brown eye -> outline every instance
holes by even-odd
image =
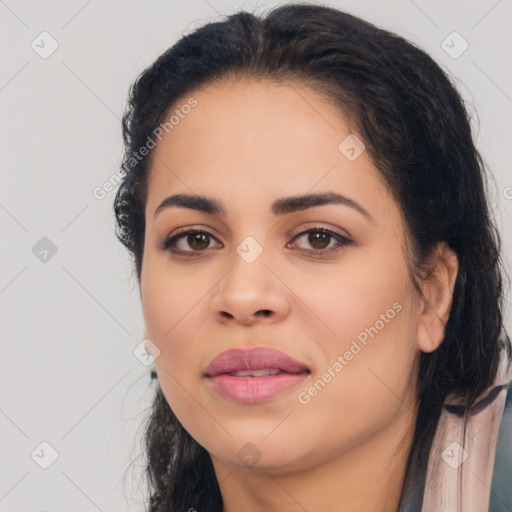
[[[311,232],[311,230],[308,234],[308,241],[314,248],[319,249],[325,249],[329,244],[331,237],[329,234],[322,232]]]
[[[204,233],[197,233],[193,234],[188,234],[185,239],[190,247],[196,250],[202,250],[207,248],[209,244],[209,235]]]
[[[324,228],[316,228],[316,227],[301,233],[294,238],[294,241],[303,238],[307,235],[307,244],[314,249],[305,248],[306,251],[313,253],[318,253],[319,255],[328,254],[339,251],[344,246],[352,244],[354,242],[339,234]],[[337,244],[329,246],[333,240],[337,242]]]
[[[211,241],[214,237],[209,233],[205,231],[195,230],[187,230],[167,238],[162,245],[162,249],[177,253],[187,253],[202,252],[209,248]]]

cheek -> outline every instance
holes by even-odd
[[[356,320],[351,319],[353,332],[361,331],[367,335],[365,344],[355,337],[340,337],[335,347],[327,347],[329,363],[318,371],[309,386],[302,389],[301,402],[294,418],[304,431],[315,432],[316,439],[315,452],[324,451],[327,455],[335,444],[341,450],[345,450],[369,439],[388,427],[402,414],[409,414],[413,406],[416,369],[414,365],[417,352],[414,348],[413,330],[407,303],[378,333],[369,329],[369,333],[356,324]]]
[[[193,293],[193,287],[187,287],[184,292],[179,293],[179,284],[173,279],[148,279],[141,289],[147,337],[151,339],[159,348],[160,352],[154,363],[159,383],[166,400],[178,419],[192,435],[198,435],[190,425],[203,424],[201,432],[209,427],[205,425],[204,411],[192,397],[196,394],[196,386],[201,374],[199,347],[194,342],[197,326],[201,324],[200,318],[204,313],[202,303],[198,303],[201,293]]]
[[[315,410],[336,422],[339,429],[349,432],[365,431],[372,422],[387,421],[391,419],[404,398],[410,391],[414,374],[414,361],[418,351],[415,342],[415,321],[413,297],[404,260],[398,255],[390,255],[385,260],[381,255],[368,253],[365,257],[352,261],[344,268],[340,268],[339,277],[329,283],[316,298],[310,309],[321,311],[321,318],[331,331],[329,338],[313,333],[327,358],[325,367],[319,367],[311,394],[305,389],[309,396],[317,394],[312,400]],[[341,411],[347,411],[346,417]],[[337,412],[332,409],[335,404]]]
[[[338,265],[327,274],[316,273],[309,277],[302,275],[295,283],[291,277],[288,282],[293,283],[294,293],[308,305],[307,318],[313,320],[315,316],[322,320],[322,327],[311,332],[311,336],[320,342],[339,351],[347,350],[352,340],[358,337],[364,342],[366,330],[376,324],[378,331],[390,331],[389,324],[396,323],[394,319],[399,316],[398,309],[403,310],[405,306],[404,302],[410,293],[411,288],[405,262],[400,254],[389,254],[383,259],[382,250],[368,248],[363,251],[353,251]],[[298,303],[297,308],[303,308],[302,304]],[[314,327],[319,325],[315,320]]]
[[[194,273],[178,272],[177,266],[169,265],[164,255],[155,256],[150,252],[144,262],[141,279],[141,295],[144,317],[148,331],[158,339],[171,338],[176,330],[198,304],[204,292],[204,287]]]
[[[146,271],[141,282],[141,295],[146,331],[146,335],[160,349],[160,355],[155,361],[155,366],[159,375],[159,379],[173,376],[181,382],[185,379],[189,379],[194,367],[195,373],[199,372],[197,348],[193,342],[195,333],[198,326],[204,323],[204,311],[205,303],[200,301],[205,291],[199,286],[193,286],[194,277],[188,277],[186,287],[183,283],[183,277],[170,273],[168,269],[152,266],[150,271]]]

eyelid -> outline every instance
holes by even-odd
[[[328,226],[326,223],[320,222],[311,222],[306,225],[306,227],[302,226],[300,230],[295,234],[293,234],[294,229],[286,234],[293,239],[300,235],[304,234],[312,230],[316,230],[331,233],[348,240],[353,241],[355,240],[350,233],[346,230],[341,230],[341,228],[333,227]]]

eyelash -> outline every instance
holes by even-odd
[[[313,227],[294,236],[292,240],[293,241],[309,233],[319,233],[327,235],[337,241],[339,245],[324,249],[306,249],[306,251],[320,257],[328,256],[339,251],[344,247],[353,244],[353,241],[337,233],[322,227]],[[165,239],[161,245],[161,249],[176,254],[183,254],[187,257],[195,257],[190,253],[201,254],[209,249],[185,251],[174,247],[179,240],[193,234],[202,234],[215,239],[215,237],[206,231],[198,229],[187,229]]]

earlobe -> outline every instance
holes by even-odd
[[[427,353],[435,351],[441,344],[444,339],[445,331],[445,325],[432,309],[429,309],[420,319],[418,327],[418,345],[421,351]]]
[[[422,287],[424,298],[421,302],[422,306],[418,326],[418,345],[421,351],[428,353],[435,351],[443,342],[445,334],[445,328],[449,318],[453,301],[453,294],[458,271],[458,259],[455,253],[444,241],[438,245],[434,255],[434,271],[422,282]]]

